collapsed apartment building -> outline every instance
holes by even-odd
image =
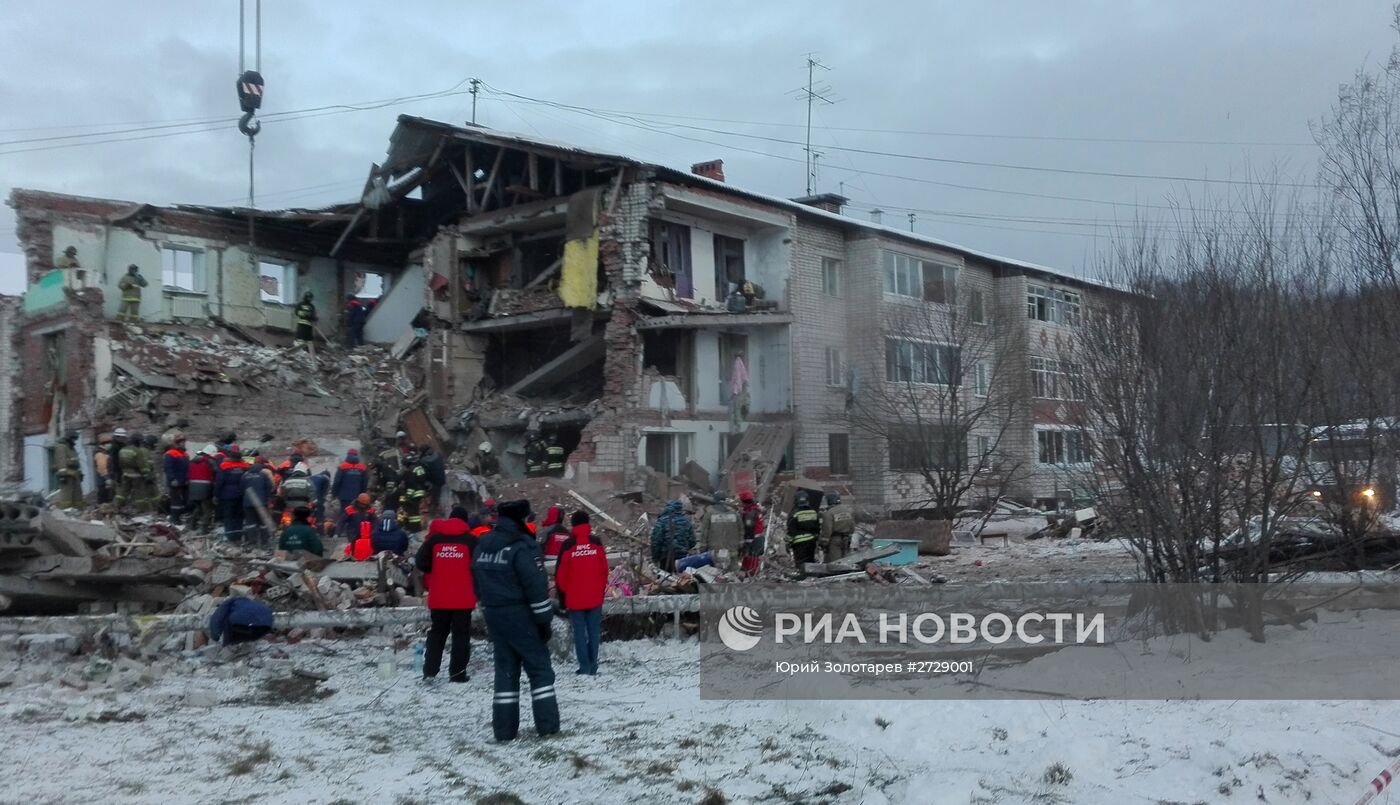
[[[33,490],[52,488],[48,452],[61,433],[76,429],[89,441],[112,411],[146,406],[162,392],[174,410],[196,397],[202,424],[223,429],[231,420],[348,439],[366,436],[364,388],[339,375],[319,381],[303,372],[265,378],[259,403],[237,375],[267,370],[254,355],[239,366],[212,366],[172,354],[182,333],[213,327],[234,343],[275,342],[291,329],[291,307],[304,289],[316,294],[326,338],[342,337],[338,312],[349,295],[377,299],[364,333],[413,370],[369,385],[394,387],[416,407],[408,421],[377,421],[369,436],[404,425],[419,441],[458,431],[458,447],[491,441],[508,477],[522,475],[525,435],[536,428],[556,438],[568,453],[567,475],[579,484],[618,489],[643,488],[684,472],[699,485],[765,486],[782,471],[849,488],[865,505],[910,510],[924,498],[923,481],[897,458],[908,449],[851,426],[849,411],[861,384],[904,379],[934,358],[937,346],[906,343],[879,329],[890,313],[915,304],[968,308],[970,320],[1013,319],[1020,373],[1033,390],[997,449],[1026,471],[1007,492],[1027,500],[1052,501],[1069,496],[1069,471],[1089,459],[1071,417],[1073,367],[1062,358],[1080,313],[1102,286],[1033,264],[1000,258],[841,214],[843,198],[832,193],[791,200],[744,191],[726,182],[720,160],[681,170],[535,138],[402,116],[383,163],[372,166],[360,201],[316,210],[251,211],[240,208],[147,205],[16,189],[11,197],[31,278],[21,311],[3,307],[18,358],[12,404],[2,408],[8,465]],[[142,326],[116,324],[117,281],[133,262],[154,280],[142,300]],[[80,269],[53,269],[68,246],[77,247]],[[269,390],[289,380],[299,393],[290,400]]]

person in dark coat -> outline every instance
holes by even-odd
[[[520,671],[524,668],[529,678],[534,721],[538,735],[545,736],[560,731],[559,709],[555,693],[555,677],[547,646],[552,632],[553,604],[548,595],[548,583],[539,549],[525,524],[531,513],[527,499],[502,503],[497,507],[498,519],[494,528],[479,541],[471,565],[477,598],[482,605],[493,648],[495,672],[492,718],[494,738],[500,742],[516,739],[519,727]]]
[[[478,540],[468,533],[465,522],[449,518],[434,520],[430,523],[427,535],[415,558],[415,565],[423,574],[431,620],[430,632],[427,638],[423,672],[425,680],[435,679],[440,669],[443,651],[450,633],[453,648],[449,660],[449,682],[463,683],[469,680],[466,670],[470,657],[470,628],[472,614],[477,604],[472,573],[472,556]]]
[[[270,632],[274,623],[273,613],[270,607],[258,601],[242,596],[234,596],[225,600],[211,616],[208,630],[211,641],[228,645],[256,640],[264,636]]]
[[[347,453],[345,459],[338,467],[330,486],[330,493],[339,503],[335,525],[339,531],[346,509],[357,499],[360,494],[368,492],[368,468],[360,459],[360,452],[351,448]]]
[[[676,559],[686,556],[695,543],[695,537],[693,525],[683,509],[681,500],[675,499],[668,502],[663,513],[658,516],[653,526],[650,543],[652,561],[659,568],[668,572],[675,572]]]
[[[364,344],[364,329],[370,310],[355,296],[350,294],[347,298],[346,311],[346,319],[349,338],[349,347],[354,348]]]
[[[231,541],[242,539],[244,525],[243,478],[248,474],[254,474],[249,464],[242,459],[241,451],[236,443],[228,446],[226,459],[220,463],[215,475],[213,486],[214,499],[218,502],[221,512],[225,539]]]
[[[396,513],[393,509],[385,509],[370,536],[372,553],[377,554],[386,551],[401,557],[408,553],[409,547],[409,535],[399,525]]]
[[[273,492],[273,486],[269,476],[271,472],[264,472],[258,467],[253,467],[242,475],[243,502],[245,508],[244,517],[244,532],[245,541],[256,540],[260,542],[271,539],[274,535],[266,534],[262,519],[248,498],[248,492],[266,508]]]

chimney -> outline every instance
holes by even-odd
[[[710,161],[695,163],[690,167],[693,174],[721,182],[725,181],[722,158]]]
[[[821,193],[792,199],[798,203],[824,210],[831,213],[840,214],[845,204],[850,200],[846,197],[835,193]]]

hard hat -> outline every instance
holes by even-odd
[[[292,475],[300,475],[304,476],[309,474],[309,468],[304,462],[296,464],[296,465],[292,470]]]
[[[827,502],[829,506],[832,506],[840,504],[841,498],[839,494],[833,492],[827,495]]]
[[[78,252],[75,246],[70,245],[64,249],[64,255],[74,255]]]
[[[490,442],[482,442],[478,447],[479,452],[488,453],[492,451],[492,447]]]
[[[126,438],[128,434],[127,430],[122,427],[117,427],[113,432],[112,436],[115,438]]]
[[[217,449],[215,445],[211,444],[207,444],[199,451],[201,454],[213,457],[213,456],[217,455]]]
[[[807,491],[799,491],[795,497],[795,504],[798,506],[803,506],[809,504],[809,497]]]
[[[397,431],[395,438],[398,439],[402,439],[407,438],[408,434],[404,431]]]

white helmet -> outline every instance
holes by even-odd
[[[486,453],[490,453],[492,449],[491,442],[482,442],[478,447],[479,452]]]

